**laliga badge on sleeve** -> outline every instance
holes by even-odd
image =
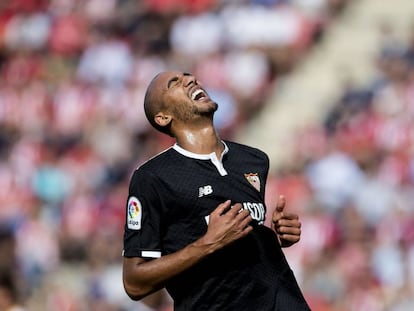
[[[141,229],[142,208],[140,201],[135,197],[131,196],[128,201],[127,208],[127,214],[128,212],[127,219],[127,224],[128,228],[133,230],[137,230]]]

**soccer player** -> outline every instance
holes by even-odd
[[[272,229],[264,225],[266,209],[264,200],[269,164],[268,156],[260,150],[233,142],[221,140],[213,124],[213,117],[218,105],[209,96],[192,74],[172,71],[160,73],[152,80],[145,95],[144,108],[149,122],[158,130],[175,138],[176,144],[149,160],[133,172],[130,182],[124,240],[123,282],[126,292],[132,299],[137,300],[165,287],[174,301],[175,310],[213,311],[272,310],[310,310],[281,249],[299,241],[301,231],[298,216],[284,211],[285,199],[281,196],[272,215]]]

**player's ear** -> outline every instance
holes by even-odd
[[[155,123],[162,127],[164,127],[168,125],[171,121],[172,117],[170,115],[166,114],[163,112],[158,112],[154,117],[154,119]]]

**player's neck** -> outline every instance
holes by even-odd
[[[194,153],[201,154],[209,154],[215,152],[219,158],[224,149],[223,144],[217,133],[213,127],[206,127],[201,129],[193,130],[182,130],[176,138],[177,144],[184,149]]]

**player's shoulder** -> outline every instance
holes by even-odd
[[[268,160],[268,155],[262,150],[258,148],[244,144],[232,141],[224,141],[228,147],[230,151],[242,152],[264,158]]]
[[[144,162],[138,165],[132,173],[130,182],[131,186],[138,184],[136,183],[149,185],[154,183],[158,183],[161,177],[170,174],[175,168],[173,167],[176,162],[174,158],[174,154],[171,147],[155,155]]]
[[[165,166],[172,165],[174,164],[174,160],[175,152],[174,152],[172,147],[170,147],[153,156],[141,164],[136,168],[136,171],[146,171],[155,172],[157,171],[165,168]]]

